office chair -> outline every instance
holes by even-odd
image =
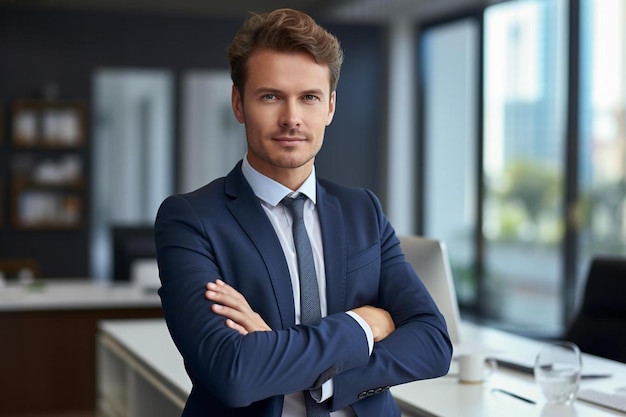
[[[430,293],[446,321],[451,340],[455,344],[460,344],[460,316],[457,298],[446,245],[443,241],[412,235],[398,236],[405,258],[411,265]]]
[[[566,332],[565,338],[577,344],[582,351],[591,354],[626,363],[626,258],[614,257],[594,257],[589,268],[582,306]]]

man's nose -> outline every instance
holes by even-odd
[[[300,109],[297,103],[293,101],[288,101],[284,103],[279,123],[280,123],[281,127],[291,128],[299,126],[302,122],[301,114]]]

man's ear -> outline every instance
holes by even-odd
[[[328,114],[326,126],[330,125],[333,119],[335,111],[336,105],[336,91],[332,91],[329,102],[329,112]]]
[[[239,123],[245,123],[245,117],[243,109],[243,98],[241,93],[239,89],[233,84],[231,92],[231,103],[234,114]]]

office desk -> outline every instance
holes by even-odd
[[[77,280],[41,280],[37,286],[24,287],[16,284],[10,284],[0,289],[0,416],[23,416],[65,415],[70,412],[93,412],[95,408],[95,340],[98,321],[106,319],[157,318],[162,316],[159,297],[154,291],[148,292],[141,288],[127,284],[108,285],[95,283],[87,279]]]
[[[120,308],[147,308],[160,307],[160,299],[155,290],[148,291],[144,288],[126,283],[102,283],[94,282],[88,279],[52,279],[50,280],[38,280],[31,285],[25,286],[14,283],[8,284],[0,289],[0,313],[34,311],[85,310]]]
[[[98,410],[102,416],[146,417],[156,415],[178,417],[191,387],[180,356],[172,343],[163,320],[133,320],[129,321],[104,321],[99,324],[98,347]],[[546,405],[531,376],[515,371],[500,368],[484,384],[460,384],[454,374],[457,364],[453,364],[450,375],[432,380],[420,381],[393,387],[392,392],[402,408],[404,415],[448,417],[536,417],[596,417],[625,415],[579,401],[572,406],[552,407]],[[458,347],[458,352],[478,350],[533,357],[541,343],[484,327],[463,323],[461,330],[465,343]],[[600,371],[610,371],[614,377],[583,382],[582,387],[599,386],[614,388],[626,385],[626,365],[585,355],[586,365]],[[535,406],[505,395],[492,393],[491,387],[502,388],[536,401]]]
[[[175,347],[163,320],[112,320],[100,322],[97,340],[97,412],[100,417],[179,417],[192,387],[185,370],[182,358]]]
[[[456,376],[457,362],[453,361],[449,375],[444,377],[431,380],[413,382],[392,388],[393,395],[406,411],[421,416],[470,417],[518,417],[578,417],[625,416],[623,414],[577,400],[572,406],[555,406],[546,404],[539,389],[531,375],[501,367],[482,384],[460,384]],[[537,341],[489,328],[464,322],[461,328],[462,344],[455,348],[455,356],[467,351],[480,351],[512,361],[531,364],[543,343]],[[613,377],[581,381],[581,388],[604,388],[610,391],[616,388],[626,387],[626,365],[620,363],[584,354],[583,361],[584,372],[610,373]],[[503,389],[536,402],[531,404],[498,392],[491,392],[492,388]]]

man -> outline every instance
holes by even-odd
[[[315,177],[314,160],[323,143],[325,128],[333,120],[342,52],[337,39],[315,23],[309,16],[288,8],[249,17],[228,48],[233,82],[232,106],[236,119],[246,127],[247,153],[228,175],[188,194],[169,197],[160,207],[154,228],[162,287],[160,291],[164,314],[173,339],[181,353],[193,385],[183,416],[303,416],[307,415],[358,416],[400,416],[400,412],[388,390],[391,385],[444,375],[448,370],[452,350],[445,323],[431,297],[404,257],[393,229],[383,213],[378,199],[368,190],[344,187]],[[301,225],[299,214],[291,214],[290,207],[297,196],[304,197],[304,234],[292,235],[292,224]],[[302,245],[309,248],[309,261],[304,261]],[[311,303],[311,296],[318,311],[310,319]],[[313,276],[313,292],[303,278]]]

